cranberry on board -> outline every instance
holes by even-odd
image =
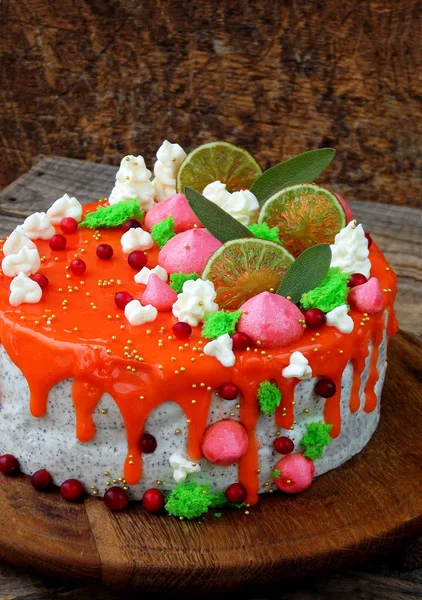
[[[0,472],[6,475],[9,475],[18,472],[20,467],[19,462],[13,455],[9,454],[5,454],[0,457]]]
[[[43,490],[48,488],[52,483],[52,478],[49,472],[45,469],[40,469],[34,473],[31,477],[31,483],[35,489],[39,490]]]
[[[324,398],[329,398],[333,396],[336,392],[336,385],[331,379],[323,377],[316,384],[314,389],[316,394]]]
[[[289,454],[293,451],[294,447],[294,445],[293,441],[289,438],[285,436],[281,436],[281,437],[276,438],[273,443],[274,449],[279,453],[285,455]]]
[[[140,444],[140,448],[143,453],[150,453],[154,452],[157,447],[157,443],[156,438],[152,435],[148,433],[144,433],[141,437]]]
[[[146,490],[142,498],[142,506],[147,512],[151,512],[153,513],[157,512],[163,508],[164,504],[164,499],[163,495],[161,491],[155,488],[151,488]]]
[[[70,479],[63,482],[60,487],[60,492],[62,497],[67,501],[72,502],[78,500],[84,493],[84,489],[82,483],[78,480],[74,479]]]
[[[325,324],[326,320],[326,316],[324,312],[317,308],[312,308],[304,311],[305,322],[308,328],[313,329],[317,329],[321,327]]]
[[[106,505],[110,510],[114,511],[118,511],[123,510],[127,506],[129,502],[129,498],[127,492],[123,489],[117,486],[114,486],[107,489],[104,495],[104,501]]]
[[[236,504],[241,504],[245,501],[247,496],[247,492],[245,488],[239,483],[233,483],[226,488],[225,494],[227,501]]]

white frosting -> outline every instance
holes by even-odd
[[[151,248],[154,243],[150,233],[144,230],[140,227],[132,228],[127,231],[122,235],[121,240],[122,249],[124,254],[129,254],[133,251],[138,250],[147,250]]]
[[[156,308],[151,305],[142,306],[139,300],[133,300],[127,304],[124,310],[125,315],[127,319],[131,325],[136,326],[141,325],[145,323],[154,321],[156,319],[158,312]]]
[[[149,267],[144,267],[133,277],[136,283],[147,285],[148,281],[151,274],[154,274],[159,277],[162,281],[167,282],[168,278],[168,274],[166,270],[158,265],[152,269],[147,268]]]
[[[297,378],[303,380],[310,379],[312,376],[312,370],[306,357],[299,351],[296,351],[291,354],[288,366],[283,369],[282,373],[283,377],[288,378]]]
[[[174,470],[173,474],[174,480],[178,483],[185,481],[188,474],[199,472],[202,470],[198,462],[187,460],[180,454],[175,453],[171,455],[169,460],[171,468]]]
[[[336,267],[346,273],[360,273],[368,277],[370,273],[371,265],[369,258],[368,240],[366,238],[361,224],[357,225],[355,221],[350,221],[335,237],[335,243],[330,246],[332,252],[331,267]]]
[[[136,157],[132,155],[128,155],[123,158],[116,176],[116,183],[109,197],[109,203],[112,205],[122,201],[137,199],[142,209],[147,210],[153,206],[154,202],[154,188],[152,182],[150,181],[151,173],[146,167],[144,159],[140,154]]]
[[[204,347],[204,353],[210,356],[214,356],[225,367],[231,367],[235,364],[236,358],[235,354],[232,350],[233,345],[233,341],[229,334],[226,333],[220,336],[216,339],[208,343]]]
[[[9,236],[3,246],[3,252],[5,256],[12,254],[17,254],[21,249],[25,247],[29,249],[36,249],[37,247],[26,235],[22,226],[17,226],[13,232]]]
[[[186,156],[185,150],[178,144],[173,144],[165,140],[156,153],[157,160],[154,166],[154,172],[155,178],[153,182],[155,192],[155,196],[158,202],[169,198],[176,194],[176,179],[179,168]]]
[[[347,310],[347,305],[341,305],[326,314],[326,323],[327,325],[336,327],[339,331],[346,334],[350,334],[354,328],[354,322],[350,315],[348,315]]]
[[[22,226],[27,237],[32,240],[42,239],[47,240],[51,239],[55,233],[55,228],[50,222],[49,218],[45,212],[36,212],[26,218]]]
[[[257,199],[253,193],[249,190],[243,190],[231,193],[226,190],[226,185],[220,181],[216,181],[204,187],[203,194],[205,197],[219,206],[241,223],[246,226],[257,221],[259,210],[259,204]]]
[[[42,297],[42,290],[38,283],[28,277],[22,272],[12,280],[10,287],[10,292],[9,301],[11,305],[16,307],[23,303],[30,303],[34,304],[39,302]]]
[[[15,254],[10,254],[4,257],[1,266],[3,273],[8,277],[13,277],[17,276],[21,273],[28,275],[36,273],[40,267],[40,256],[37,249],[28,249],[27,247],[23,247]]]
[[[182,290],[172,308],[173,315],[180,321],[185,322],[192,326],[196,326],[204,320],[204,316],[209,313],[218,311],[218,305],[214,301],[216,294],[213,283],[207,280],[196,279],[198,280],[189,280],[184,283]]]
[[[59,225],[62,219],[69,217],[74,218],[78,222],[80,222],[82,217],[82,206],[78,200],[74,197],[70,197],[67,193],[55,201],[47,212],[47,215],[50,221],[54,225]]]

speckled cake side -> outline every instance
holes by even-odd
[[[85,485],[87,492],[92,493],[91,486],[96,486],[99,495],[103,495],[108,482],[117,482],[123,478],[123,466],[127,451],[125,429],[117,406],[107,393],[103,396],[94,413],[97,431],[94,440],[84,444],[78,441],[75,434],[75,418],[71,395],[71,380],[65,380],[52,388],[49,395],[47,413],[39,420],[30,415],[28,385],[20,370],[13,364],[4,349],[0,347],[0,453],[10,453],[18,457],[23,472],[30,474],[43,467],[51,473],[54,483],[59,485],[68,478],[77,478]],[[353,365],[348,363],[342,376],[341,407],[342,428],[340,434],[326,450],[322,459],[315,461],[316,474],[320,475],[339,466],[363,449],[378,425],[381,394],[386,368],[387,335],[385,330],[377,363],[379,377],[375,390],[378,400],[377,408],[371,413],[363,412],[364,390],[369,374],[371,347],[361,379],[360,397],[361,405],[358,411],[351,415],[349,408],[350,393],[353,380]],[[149,417],[146,430],[155,436],[158,445],[154,453],[143,455],[143,476],[140,484],[130,487],[130,498],[140,500],[146,488],[155,487],[168,490],[176,486],[168,459],[174,451],[186,457],[187,420],[178,404],[170,401],[160,405]],[[314,394],[315,378],[298,383],[295,392],[295,419],[297,423],[293,431],[277,428],[273,416],[260,415],[256,431],[259,447],[260,493],[275,489],[271,473],[280,457],[273,449],[273,441],[277,431],[290,437],[298,448],[307,423],[323,418],[324,400]],[[201,459],[201,471],[196,478],[212,483],[215,490],[223,490],[237,479],[237,466],[221,467]],[[237,402],[224,400],[214,394],[209,419],[210,424],[224,418],[238,419]]]

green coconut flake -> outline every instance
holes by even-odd
[[[332,439],[330,433],[333,425],[326,424],[321,421],[306,424],[307,433],[302,437],[300,444],[306,449],[303,453],[304,456],[314,461],[321,458],[325,448],[331,443]]]
[[[300,303],[304,309],[317,308],[326,313],[341,305],[347,304],[347,298],[349,290],[347,283],[351,275],[342,272],[337,268],[330,268],[327,274],[319,286],[305,293],[301,296]]]
[[[274,414],[276,408],[280,405],[282,394],[279,388],[274,384],[269,381],[263,381],[260,385],[257,393],[260,409],[264,414],[269,415]]]
[[[123,201],[110,206],[99,206],[96,211],[90,212],[86,214],[84,219],[79,225],[79,227],[85,227],[90,229],[113,228],[121,225],[130,219],[136,218],[141,221],[145,213],[140,209],[139,202],[135,199]]]
[[[207,513],[213,501],[213,495],[210,491],[212,485],[202,485],[191,482],[179,484],[176,488],[172,490],[165,504],[165,508],[170,515],[190,519],[196,518]]]
[[[257,238],[264,239],[280,243],[279,235],[279,231],[277,227],[270,228],[267,223],[255,223],[247,227]]]
[[[151,235],[153,239],[159,246],[161,248],[172,238],[176,235],[174,227],[175,223],[171,214],[168,217],[160,222],[155,224],[152,226]]]
[[[214,517],[216,518],[220,518],[222,517],[222,513],[220,512],[216,512],[215,514],[214,512]]]
[[[183,286],[186,281],[191,280],[196,280],[200,277],[195,273],[186,274],[184,273],[180,272],[178,273],[174,273],[170,275],[170,285],[178,294],[182,292]]]
[[[213,494],[211,494],[211,501],[210,508],[221,508],[227,505],[228,503],[224,492],[220,491]]]
[[[204,318],[204,325],[202,329],[202,336],[206,338],[215,339],[222,335],[234,333],[237,324],[242,314],[241,310],[233,312],[228,312],[220,311],[212,313],[208,313]]]
[[[275,468],[272,472],[272,476],[275,480],[276,479],[280,478],[281,474],[280,470],[276,469]]]

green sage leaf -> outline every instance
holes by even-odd
[[[323,148],[305,152],[301,154],[272,167],[259,176],[251,186],[250,190],[257,198],[261,207],[264,202],[281,189],[285,187],[301,183],[312,183],[326,167],[330,164],[333,159],[335,154],[335,150],[330,148]]]
[[[299,302],[302,294],[317,287],[326,276],[330,267],[331,259],[331,249],[329,244],[319,244],[308,248],[302,252],[289,269],[280,284],[276,292],[279,295],[290,298],[293,303]]]
[[[189,205],[199,220],[208,231],[223,243],[237,239],[255,237],[253,233],[228,213],[217,205],[206,198],[200,193],[187,185],[185,188],[185,194],[188,200]]]

